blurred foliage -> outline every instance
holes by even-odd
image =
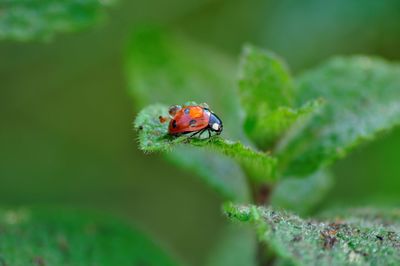
[[[288,58],[292,58],[291,65],[298,69],[314,65],[326,57],[338,54],[379,54],[390,57],[400,59],[400,54],[395,47],[399,40],[397,33],[400,28],[399,18],[400,14],[400,2],[395,0],[376,1],[372,0],[358,1],[336,0],[328,3],[318,0],[308,0],[295,3],[288,1],[275,1],[268,4],[273,15],[264,17],[263,42],[271,49]]]
[[[334,182],[332,174],[326,169],[316,172],[304,178],[294,177],[286,177],[277,184],[272,193],[271,198],[271,206],[277,207],[293,211],[298,214],[303,214],[303,215],[311,213],[316,209],[327,196],[332,188]]]
[[[398,147],[400,147],[400,128],[396,127],[393,131],[382,134],[382,138],[375,141],[369,145],[362,147],[356,151],[346,159],[337,163],[333,169],[336,177],[334,186],[332,188],[323,207],[350,205],[349,206],[370,204],[384,206],[400,206],[400,198],[399,196],[400,186],[398,158],[399,158]]]
[[[54,34],[61,32],[70,32],[83,29],[99,21],[104,15],[104,7],[108,4],[108,0],[64,0],[60,1],[46,0],[4,0],[0,2],[0,40],[8,39],[21,41],[36,40],[48,40],[52,38]]]
[[[244,222],[250,222],[256,227],[260,241],[268,243],[278,256],[287,261],[282,265],[396,265],[400,259],[400,252],[398,248],[400,244],[400,210],[387,211],[370,209],[356,210],[342,210],[341,214],[335,213],[330,215],[331,220],[304,220],[295,215],[269,208],[250,206],[240,206],[226,205],[225,210],[228,217]]]
[[[74,210],[73,212],[67,210],[59,211],[40,209],[31,209],[21,208],[19,209],[4,209],[0,211],[1,240],[0,245],[0,264],[5,265],[101,265],[107,266],[118,265],[178,265],[155,245],[141,234],[126,225],[114,220],[97,215],[92,215]]]
[[[316,97],[322,97],[326,102],[323,109],[305,123],[300,124],[281,141],[278,148],[278,152],[282,169],[288,168],[285,172],[290,175],[304,175],[309,174],[323,166],[329,165],[338,158],[343,158],[348,152],[366,141],[370,141],[383,131],[391,129],[400,124],[400,65],[393,63],[389,63],[381,59],[360,56],[349,58],[336,58],[321,66],[305,73],[297,78],[296,99],[300,104]]]
[[[206,263],[207,266],[252,266],[257,265],[256,258],[257,243],[252,228],[246,227],[245,226],[241,227],[234,224],[230,224],[222,231],[216,243],[211,247],[213,248],[209,257]]]

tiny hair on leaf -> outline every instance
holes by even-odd
[[[303,219],[291,213],[272,208],[258,207],[251,205],[236,205],[227,203],[224,208],[227,216],[233,220],[250,223],[257,229],[259,241],[268,244],[277,254],[280,258],[284,258],[296,265],[379,265],[397,265],[400,260],[400,236],[399,232],[400,226],[400,214],[399,209],[383,210],[369,208],[360,210],[356,209],[343,210],[331,214],[327,213],[323,219]]]
[[[135,128],[139,131],[139,148],[146,152],[169,151],[177,145],[189,145],[197,147],[205,147],[225,155],[231,158],[244,167],[250,168],[259,173],[257,176],[264,181],[272,181],[275,177],[275,173],[276,159],[271,156],[267,153],[254,150],[237,141],[233,141],[227,140],[219,136],[213,136],[210,138],[190,138],[187,136],[179,136],[177,137],[168,135],[168,122],[164,122],[160,121],[160,117],[168,117],[168,106],[160,104],[155,104],[144,108],[138,115],[134,123]]]

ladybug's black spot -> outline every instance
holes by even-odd
[[[190,120],[189,124],[192,128],[193,127],[196,125],[196,120]]]
[[[176,120],[172,120],[172,127],[174,128],[178,127],[177,126]]]
[[[184,111],[185,114],[189,114],[190,113],[190,109],[188,108],[187,107]]]

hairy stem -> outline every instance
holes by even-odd
[[[250,181],[250,185],[252,194],[252,199],[254,203],[260,206],[265,206],[269,205],[270,199],[272,192],[273,187],[271,184],[263,183],[256,183]],[[269,250],[268,245],[263,242],[259,241],[257,245],[257,261],[259,266],[264,266],[273,265],[274,259],[275,261],[275,257]]]

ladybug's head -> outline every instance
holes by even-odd
[[[223,129],[223,125],[221,120],[218,116],[211,112],[209,122],[209,126],[210,130],[211,130],[217,133],[218,135],[221,134],[221,133]]]

